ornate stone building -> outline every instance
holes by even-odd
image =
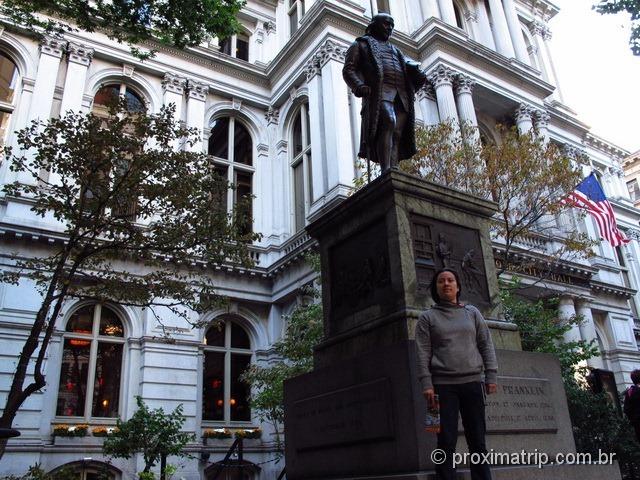
[[[497,139],[497,123],[517,125],[523,132],[535,127],[542,136],[565,147],[587,170],[595,170],[615,208],[621,228],[634,233],[640,216],[629,197],[620,163],[626,152],[593,135],[563,102],[549,48],[549,21],[558,11],[547,0],[249,0],[239,15],[243,30],[231,38],[182,51],[162,47],[154,58],[140,63],[125,47],[97,34],[74,33],[40,42],[23,30],[6,24],[0,31],[0,86],[1,140],[8,145],[16,143],[13,133],[33,120],[59,116],[69,110],[88,112],[99,108],[105,93],[116,91],[127,98],[133,107],[156,111],[171,102],[186,125],[202,131],[203,141],[194,147],[208,153],[215,167],[238,187],[227,194],[227,208],[232,209],[238,195],[253,194],[254,230],[264,234],[251,250],[258,264],[249,270],[225,266],[208,273],[216,278],[220,293],[231,298],[228,309],[208,312],[201,320],[223,319],[225,329],[189,329],[176,318],[164,318],[176,341],[170,344],[160,341],[161,328],[146,311],[112,304],[66,303],[46,359],[47,388],[28,399],[15,423],[22,436],[10,442],[0,467],[0,474],[22,473],[37,461],[48,471],[71,464],[88,479],[104,461],[100,438],[91,436],[91,428],[114,425],[116,416],[129,417],[135,409],[135,395],[167,410],[183,403],[187,420],[185,427],[199,439],[188,448],[194,458],[176,461],[179,479],[209,479],[229,446],[223,442],[202,444],[204,429],[264,427],[262,439],[246,446],[246,479],[276,479],[283,466],[275,451],[273,431],[249,410],[238,374],[250,361],[267,362],[272,356],[271,345],[282,336],[286,316],[301,299],[301,288],[316,278],[301,257],[313,244],[303,229],[308,222],[348,196],[360,172],[356,162],[359,127],[359,101],[348,91],[341,74],[346,49],[377,11],[390,11],[396,20],[395,44],[427,71],[430,82],[415,101],[418,121],[427,126],[446,120],[471,122],[486,138]],[[640,299],[635,293],[640,283],[640,245],[636,235],[630,245],[614,249],[604,242],[589,262],[569,262],[537,288],[536,295],[561,294],[561,315],[582,314],[586,322],[567,336],[598,341],[601,353],[590,365],[614,372],[619,390],[629,381],[628,373],[640,365],[640,356],[634,334]],[[38,295],[27,277],[18,286],[0,286],[1,393],[7,391],[17,355],[38,307]],[[65,240],[57,224],[32,214],[28,199],[4,197],[0,205],[3,265],[10,269],[10,253],[25,254]],[[90,424],[90,436],[63,441],[51,436],[54,424]],[[142,467],[140,458],[112,463],[113,479],[132,478]],[[545,255],[549,240],[531,236],[520,245],[522,255]],[[558,222],[558,228],[576,228],[596,237],[595,224],[588,218],[582,223],[569,218]],[[26,181],[2,165],[0,182]],[[233,465],[218,478],[232,478]],[[498,260],[501,246],[494,244]]]

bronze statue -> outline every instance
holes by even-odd
[[[415,121],[414,106],[415,91],[425,83],[427,77],[416,62],[407,61],[399,49],[388,42],[394,27],[394,20],[389,14],[381,13],[372,18],[363,36],[357,38],[347,51],[343,75],[345,81],[356,96],[363,98],[361,136],[358,156],[379,163],[383,172],[391,168],[397,168],[399,160],[408,159],[416,153],[414,126]]]

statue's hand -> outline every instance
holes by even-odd
[[[365,97],[369,96],[371,92],[371,88],[369,86],[363,85],[358,87],[357,87],[354,92],[355,96],[358,97]]]

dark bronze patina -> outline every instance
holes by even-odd
[[[347,51],[343,75],[345,81],[356,96],[363,98],[360,147],[358,156],[379,163],[383,172],[398,165],[399,160],[410,158],[416,151],[414,129],[415,118],[414,107],[415,91],[423,86],[426,80],[424,72],[420,70],[418,63],[406,60],[400,50],[389,42],[394,26],[394,20],[389,14],[381,13],[373,17],[363,36],[357,38]]]

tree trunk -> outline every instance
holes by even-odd
[[[166,480],[166,471],[165,473],[166,467],[166,455],[167,454],[163,453],[161,455],[161,467],[160,480]]]

